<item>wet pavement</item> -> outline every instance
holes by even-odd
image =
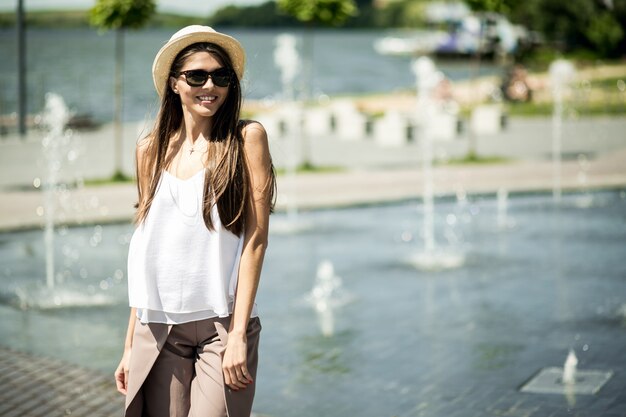
[[[462,266],[454,268],[415,269],[414,256],[424,252],[421,204],[415,201],[355,208],[320,210],[300,213],[301,231],[294,232],[283,226],[290,220],[282,212],[272,218],[273,229],[258,297],[263,326],[255,412],[268,416],[337,417],[552,416],[617,417],[626,415],[626,297],[626,267],[623,262],[626,231],[626,191],[568,193],[557,206],[547,194],[518,194],[509,198],[504,222],[498,222],[501,209],[491,196],[472,196],[461,204],[452,199],[437,200],[434,230],[441,256],[462,255]],[[111,374],[123,343],[126,316],[124,279],[113,280],[108,288],[92,296],[110,295],[114,300],[95,307],[35,308],[22,311],[7,304],[0,305],[2,342],[41,358],[28,372],[35,376],[37,368],[51,357],[74,364],[56,367],[61,378],[75,369],[96,368],[108,389],[92,393],[114,392]],[[579,371],[597,370],[614,372],[608,381],[595,395],[532,394],[519,389],[545,367],[562,367],[571,348],[577,353]],[[98,277],[123,267],[130,224],[102,226],[100,244],[81,251],[81,259],[70,272],[87,266],[85,283],[103,284]],[[321,333],[321,319],[305,300],[313,286],[317,267],[326,260],[331,262],[349,301],[333,307],[331,337]],[[14,272],[2,280],[34,278],[43,264],[42,251],[36,231],[24,232],[0,245],[3,266]],[[58,246],[72,248],[92,239],[95,227],[70,229]],[[78,406],[72,409],[72,415],[89,415]],[[78,282],[68,278],[60,290]],[[25,377],[19,381],[35,390]]]
[[[101,372],[87,369],[68,362],[38,355],[34,355],[0,347],[0,415],[6,417],[42,417],[83,416],[104,417],[121,416],[124,404],[123,397],[117,392],[112,384],[112,378]]]

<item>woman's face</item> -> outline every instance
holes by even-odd
[[[198,116],[211,117],[215,115],[220,107],[225,101],[230,87],[217,87],[210,76],[204,85],[196,87],[189,86],[185,80],[186,76],[183,73],[176,78],[170,77],[170,86],[174,92],[180,96],[181,101],[184,112],[188,112]],[[223,67],[223,66],[214,56],[207,52],[198,52],[187,58],[180,71],[181,72],[192,70],[203,70],[207,72],[211,72]]]

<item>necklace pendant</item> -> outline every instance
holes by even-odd
[[[194,150],[192,147],[189,152],[189,155],[193,155],[191,154],[195,151]]]

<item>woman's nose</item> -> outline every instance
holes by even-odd
[[[208,76],[207,80],[203,85],[202,87],[205,88],[209,88],[214,87],[214,84],[211,76]]]

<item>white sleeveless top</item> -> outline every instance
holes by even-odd
[[[226,317],[232,313],[244,237],[233,234],[221,225],[217,208],[213,206],[211,214],[215,230],[210,232],[204,223],[202,212],[202,203],[205,173],[203,169],[187,180],[181,180],[164,170],[162,174],[149,211],[143,222],[136,228],[130,241],[128,259],[129,306],[137,308],[137,316],[143,323],[152,322],[177,324],[219,316]],[[251,317],[257,316],[256,305],[253,305]]]

